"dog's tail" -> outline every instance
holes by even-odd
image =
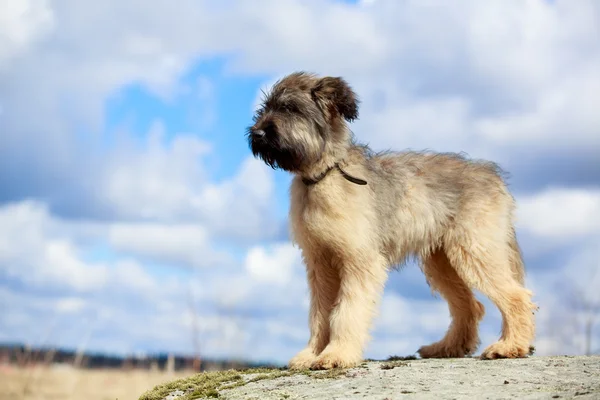
[[[523,261],[522,254],[521,250],[517,241],[516,234],[514,227],[511,227],[511,232],[509,240],[509,247],[511,268],[513,275],[518,282],[523,286],[525,282],[525,266]]]

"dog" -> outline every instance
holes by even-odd
[[[445,358],[471,356],[479,346],[478,325],[484,314],[484,308],[471,291],[477,289],[488,297],[500,310],[502,317],[501,338],[481,352],[482,359],[527,357],[535,332],[534,313],[537,306],[531,300],[532,292],[524,287],[525,270],[513,223],[514,199],[508,190],[499,167],[491,162],[470,160],[460,154],[405,151],[376,153],[356,142],[348,124],[358,118],[359,101],[355,92],[342,77],[320,76],[306,72],[294,72],[275,83],[263,99],[246,134],[252,154],[272,167],[294,174],[291,185],[290,223],[292,239],[301,251],[310,291],[310,338],[306,347],[289,361],[289,369],[323,369],[352,367],[363,361],[364,348],[370,339],[370,329],[390,270],[403,264],[408,257],[417,257],[429,286],[447,301],[452,321],[445,336],[438,342],[421,347],[418,352],[422,358]]]

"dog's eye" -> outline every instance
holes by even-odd
[[[290,113],[299,113],[300,111],[298,105],[294,103],[286,103],[280,108],[284,111]]]
[[[262,129],[267,137],[272,137],[276,135],[277,133],[276,127],[275,124],[271,123],[268,123],[262,127]]]

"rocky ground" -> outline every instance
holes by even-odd
[[[441,399],[600,399],[600,356],[581,357],[539,357],[533,356],[526,359],[484,361],[474,358],[434,360],[396,360],[380,362],[365,362],[361,366],[347,370],[290,372],[286,370],[256,370],[216,372],[200,374],[159,386],[141,396],[139,400],[182,400],[207,398],[272,400],[291,399],[372,399],[383,400],[432,398]]]

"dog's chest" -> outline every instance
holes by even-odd
[[[358,202],[351,193],[344,192],[328,185],[324,185],[317,187],[310,188],[302,187],[292,187],[292,194],[290,214],[290,221],[294,240],[303,248],[325,247],[330,248],[352,246],[359,232],[364,232],[364,224],[365,218],[364,211],[357,207]]]

